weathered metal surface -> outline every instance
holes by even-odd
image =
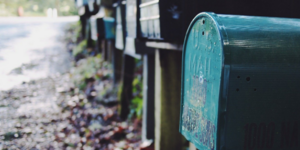
[[[206,19],[203,14],[203,17],[199,17],[193,24],[189,32],[184,50],[183,65],[183,74],[184,76],[182,84],[184,90],[182,96],[183,102],[181,120],[181,131],[186,138],[196,145],[197,148],[201,148],[214,149],[217,141],[216,138],[217,136],[216,131],[218,115],[219,92],[221,79],[221,75],[223,59],[221,37],[217,26],[212,19]]]
[[[295,150],[300,148],[299,126],[300,124],[300,92],[299,94],[300,86],[300,20],[296,19],[226,15],[217,15],[213,13],[201,13],[194,18],[187,32],[183,49],[182,90],[180,132],[199,149],[204,150],[252,150],[261,149],[284,150]]]

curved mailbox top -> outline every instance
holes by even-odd
[[[88,4],[88,1],[86,0],[76,0],[76,6],[79,7],[83,6]]]
[[[230,149],[242,150],[255,149],[270,149],[274,150],[295,149],[299,149],[300,115],[300,93],[300,19],[296,19],[226,15],[219,15],[212,13],[200,13],[192,21],[186,35],[183,50],[182,88],[180,128],[180,132],[199,149],[203,150]]]

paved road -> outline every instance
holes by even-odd
[[[65,17],[53,19],[54,18],[44,18],[38,17],[26,18],[20,18],[17,17],[13,18],[0,18],[0,86],[0,90],[7,90],[25,81],[29,81],[34,79],[43,78],[66,72],[69,70],[70,62],[68,57],[69,57],[66,47],[62,37],[64,33],[63,31],[68,23],[77,21],[79,17]]]
[[[69,75],[64,73],[68,72],[71,66],[70,55],[66,47],[65,34],[64,30],[70,22],[75,22],[79,18],[73,17],[52,19],[46,18],[0,18],[0,128],[0,149],[61,149],[62,145],[55,142],[55,137],[61,128],[67,126],[68,122],[61,111],[60,104],[67,102],[67,96],[58,92],[64,87],[68,86],[69,80]],[[21,85],[22,81],[27,83]]]

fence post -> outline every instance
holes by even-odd
[[[123,51],[121,50],[119,50],[115,48],[113,48],[113,62],[112,60],[113,64],[112,63],[113,67],[113,76],[114,84],[116,84],[120,82],[122,75],[122,69],[123,55]]]
[[[142,130],[142,141],[146,141],[149,139],[154,139],[154,113],[154,89],[155,83],[154,78],[155,74],[154,59],[154,55],[152,54],[148,54],[143,56],[143,120],[142,125],[143,123]]]
[[[129,113],[130,113],[130,109],[129,107],[132,97],[132,84],[134,76],[135,62],[135,58],[130,56],[126,54],[124,54],[123,57],[123,64],[122,79],[123,83],[122,87],[121,100],[121,113],[120,115],[121,119],[126,120]]]
[[[181,77],[181,65],[182,53],[181,51],[161,50],[156,49],[155,54],[155,150],[170,150],[181,149],[183,145],[183,139],[182,135],[178,132],[179,126],[180,107]]]

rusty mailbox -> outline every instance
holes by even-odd
[[[260,17],[229,15],[220,15],[204,12],[196,16],[191,23],[187,31],[183,48],[182,91],[180,125],[180,132],[199,149],[204,150],[256,150],[260,149],[267,150],[300,150],[300,87],[300,19],[293,19],[269,17]]]

